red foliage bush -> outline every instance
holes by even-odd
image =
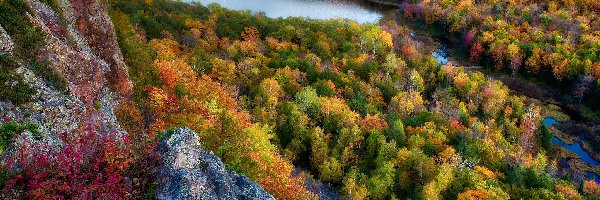
[[[465,38],[465,43],[467,46],[471,45],[474,40],[476,36],[476,30],[472,30],[465,34],[464,40]]]
[[[31,199],[124,199],[130,192],[131,186],[127,182],[123,173],[130,163],[129,153],[126,147],[128,141],[126,137],[121,140],[117,133],[98,134],[93,131],[86,131],[81,134],[64,134],[59,137],[65,142],[61,149],[53,151],[48,146],[36,144],[19,149],[14,159],[2,167],[8,169],[17,169],[17,174],[5,183],[4,191],[18,190],[23,192],[24,198]]]
[[[483,46],[480,42],[475,42],[471,47],[470,56],[470,60],[474,62],[478,62],[480,60],[481,56],[485,50]]]

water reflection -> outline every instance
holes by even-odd
[[[573,142],[572,144],[568,144],[557,137],[553,135],[552,140],[552,144],[557,144],[563,147],[572,152],[580,157],[582,161],[589,164],[593,166],[600,166],[600,162],[591,157],[589,153],[584,150],[581,146],[580,142]]]
[[[587,163],[593,166],[600,166],[600,162],[591,157],[589,153],[584,150],[581,146],[580,142],[574,142],[571,144],[569,144],[563,141],[557,137],[553,135],[552,140],[552,144],[557,144],[579,156],[583,162]],[[557,121],[551,118],[545,118],[544,120],[544,124],[549,128],[559,123]]]
[[[436,60],[439,63],[443,65],[447,63],[449,61],[448,54],[448,49],[447,45],[443,44],[441,44],[439,48],[432,52],[432,55]]]
[[[284,17],[306,17],[316,19],[342,18],[355,20],[361,23],[376,23],[384,16],[381,12],[376,10],[367,8],[355,2],[340,0],[256,0],[183,0],[188,2],[195,1],[202,3],[203,5],[207,5],[211,3],[217,3],[226,8],[237,10],[249,10],[252,12],[264,12],[267,16],[273,18]]]

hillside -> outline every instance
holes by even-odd
[[[0,0],[0,199],[372,199],[600,199],[600,185],[593,180],[574,177],[578,172],[561,166],[563,151],[551,141],[558,130],[544,126],[544,118],[561,116],[560,110],[530,98],[516,95],[499,80],[449,64],[443,65],[418,45],[409,27],[392,20],[374,24],[339,19],[319,20],[304,18],[268,18],[264,14],[230,10],[215,4],[205,5],[166,0]],[[578,69],[556,79],[573,79],[579,74],[594,75]],[[598,167],[576,162],[579,168],[599,172]],[[588,60],[586,46],[574,53]],[[405,12],[410,3],[401,5]]]

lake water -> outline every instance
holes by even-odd
[[[559,138],[553,135],[552,139],[552,143],[555,144],[559,145],[572,152],[581,158],[582,161],[587,163],[593,166],[600,166],[600,161],[598,161],[591,157],[589,153],[584,150],[581,146],[580,142],[574,142],[571,144],[569,144],[563,141]],[[558,124],[560,123],[551,118],[545,118],[544,121],[545,125],[550,128],[554,125]]]
[[[272,18],[287,17],[305,17],[315,19],[344,18],[358,21],[360,23],[377,23],[384,15],[381,10],[376,9],[370,6],[353,1],[341,0],[271,0],[267,1],[263,0],[183,0],[189,2],[194,1],[199,2],[205,6],[211,3],[217,3],[226,8],[236,10],[248,10],[252,12],[263,12],[267,16]]]

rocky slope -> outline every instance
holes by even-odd
[[[100,2],[85,4],[89,7],[96,7],[91,9],[81,9],[72,5],[69,1],[57,0],[65,16],[63,19],[54,10],[37,0],[26,1],[31,11],[26,14],[28,19],[45,33],[44,42],[47,44],[42,47],[37,59],[49,62],[50,66],[67,79],[68,87],[66,92],[59,91],[51,87],[42,79],[34,74],[23,64],[17,68],[16,72],[37,91],[33,102],[17,106],[9,102],[0,102],[0,117],[6,120],[39,124],[43,133],[73,132],[87,128],[104,132],[117,131],[124,133],[119,126],[113,112],[113,108],[118,105],[119,100],[126,98],[131,92],[131,82],[127,76],[127,69],[115,39],[111,21],[105,13],[99,17],[86,17],[88,23],[80,23],[77,29],[86,30],[85,34],[77,30],[74,18],[79,13],[84,13],[88,10],[96,10],[96,12],[105,12]],[[6,34],[2,40],[10,44],[10,37]],[[110,38],[100,39],[95,37],[99,35],[105,35]],[[110,84],[110,80],[117,80],[118,84]],[[98,41],[104,41],[101,45]]]

